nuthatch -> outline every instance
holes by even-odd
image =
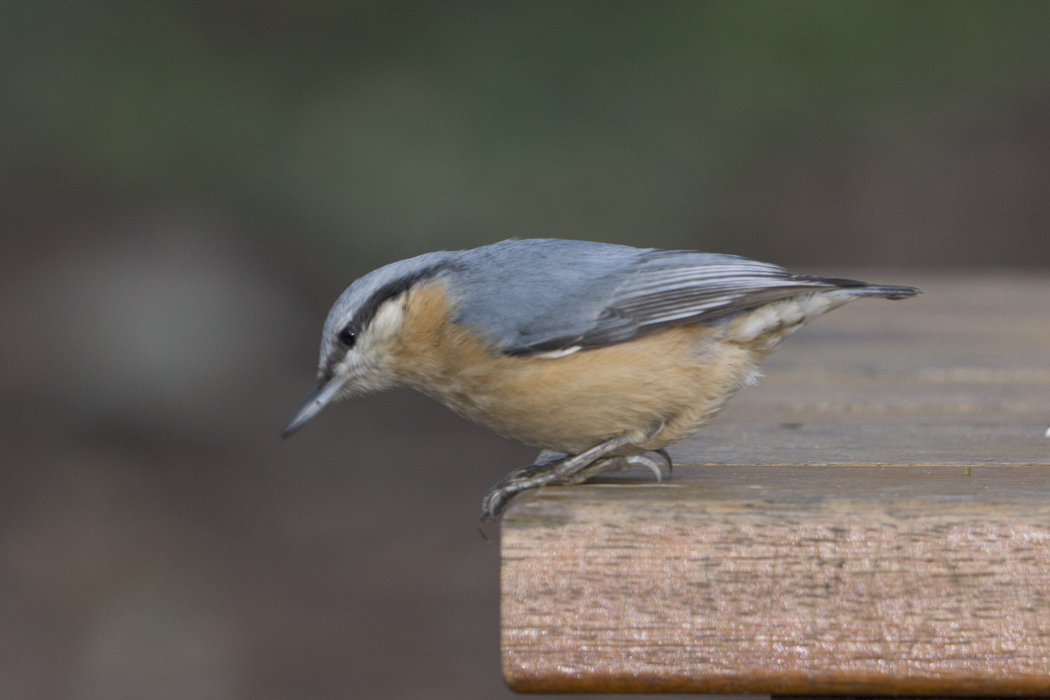
[[[483,498],[482,519],[498,514],[511,496],[537,486],[578,483],[603,472],[644,464],[659,474],[659,466],[645,453],[657,453],[667,459],[665,448],[694,432],[717,413],[738,389],[755,381],[759,361],[802,324],[845,303],[868,296],[902,299],[918,293],[913,287],[872,285],[852,280],[793,275],[781,267],[731,255],[652,249],[571,240],[512,240],[465,251],[435,252],[387,265],[355,281],[337,300],[324,323],[317,386],[283,432],[288,436],[333,400],[399,385],[413,387],[496,432],[545,450],[535,464],[512,471]]]

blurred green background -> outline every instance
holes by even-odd
[[[1047,189],[1050,99],[1050,13],[1044,2],[608,2],[462,3],[174,0],[163,2],[5,2],[0,13],[2,169],[9,207],[37,217],[69,208],[71,194],[90,205],[154,207],[191,204],[237,219],[264,243],[317,264],[316,273],[337,277],[419,251],[476,245],[512,236],[580,237],[655,246],[718,249],[794,263],[822,262],[920,264],[1049,263]]]
[[[337,407],[287,444],[275,436],[312,381],[319,330],[329,304],[355,276],[384,263],[429,250],[473,246],[512,237],[550,236],[738,253],[812,272],[893,267],[892,282],[909,283],[908,270],[1050,267],[1050,4],[1044,2],[500,2],[474,3],[182,0],[135,1],[0,0],[0,688],[0,696],[16,698],[457,698],[507,695],[498,671],[498,548],[480,541],[473,526],[481,493],[532,453],[462,421],[424,398],[398,391]]]

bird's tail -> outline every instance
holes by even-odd
[[[921,293],[919,289],[907,286],[889,285],[863,285],[865,286],[849,289],[850,292],[861,296],[878,296],[893,300],[908,298]]]
[[[908,298],[921,293],[919,289],[907,286],[891,285],[874,285],[851,279],[824,277],[817,277],[805,275],[795,275],[794,279],[803,280],[807,282],[836,287],[850,295],[861,296],[877,296],[894,300]]]

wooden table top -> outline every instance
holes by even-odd
[[[709,426],[671,449],[675,472],[659,486],[645,473],[609,476],[589,485],[541,489],[515,498],[502,525],[502,635],[504,671],[510,687],[522,691],[654,691],[793,694],[1050,695],[1050,438],[1050,275],[923,275],[898,271],[861,277],[919,286],[925,294],[905,301],[864,300],[833,312],[792,336],[767,362],[760,385],[743,390]]]

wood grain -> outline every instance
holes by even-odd
[[[715,422],[672,450],[677,467],[662,487],[639,475],[604,478],[600,483],[526,493],[511,504],[502,526],[502,639],[505,678],[513,689],[525,692],[703,692],[796,695],[1050,695],[1050,441],[1042,436],[1050,423],[1050,277],[927,277],[897,273],[873,279],[922,286],[926,294],[915,301],[855,303],[805,328],[766,363],[768,377],[740,395]]]

